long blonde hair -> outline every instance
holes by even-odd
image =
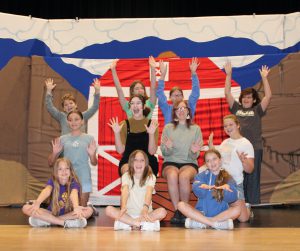
[[[60,190],[60,184],[58,178],[58,169],[59,165],[61,162],[65,162],[66,164],[70,169],[70,176],[67,183],[66,184],[66,193],[67,193],[65,205],[65,213],[70,212],[73,210],[73,206],[70,200],[71,187],[71,183],[74,181],[78,183],[80,185],[80,182],[77,176],[74,171],[72,164],[69,159],[65,158],[58,158],[55,163],[53,169],[53,173],[52,178],[54,186],[52,193],[51,206],[53,215],[58,216],[60,212],[59,198]],[[81,186],[80,186],[79,196],[79,200],[80,202],[81,190]]]
[[[140,180],[140,185],[141,187],[144,186],[146,181],[148,177],[151,177],[153,173],[152,170],[152,169],[149,164],[149,160],[147,155],[144,151],[140,150],[136,150],[130,154],[128,161],[128,167],[129,165],[128,173],[133,183],[132,187],[133,185],[134,187],[134,160],[137,154],[140,153],[142,154],[145,160],[145,166],[144,171]]]

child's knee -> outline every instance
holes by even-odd
[[[93,214],[93,208],[89,206],[86,207],[86,212],[84,216],[86,219],[90,218]]]
[[[113,207],[111,206],[107,206],[105,209],[105,214],[110,217],[112,217],[112,215]]]
[[[167,210],[164,208],[160,208],[159,212],[160,218],[161,219],[165,218],[167,214]]]
[[[178,201],[177,207],[179,211],[185,210],[183,209],[186,207],[185,202],[181,201],[179,203]]]
[[[241,216],[238,218],[239,222],[243,223],[248,221],[250,217],[243,217]]]
[[[25,204],[22,208],[22,212],[26,215],[30,216],[29,211],[29,205]]]

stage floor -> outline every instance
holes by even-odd
[[[300,205],[279,205],[275,206],[265,206],[255,207],[252,209],[254,213],[254,218],[246,223],[240,223],[235,220],[235,228],[253,227],[258,228],[264,228],[293,227],[300,228]],[[21,212],[21,208],[17,207],[0,207],[0,225],[28,225],[28,218]],[[104,212],[105,207],[96,207],[99,213],[99,217],[93,217],[88,220],[88,226],[111,227],[113,226],[113,220],[107,217]],[[162,222],[162,227],[181,227],[179,226],[174,226],[167,222]]]
[[[27,217],[23,215],[20,208],[0,207],[0,250],[47,250],[128,250],[132,251],[139,250],[199,250],[252,250],[290,250],[288,251],[300,250],[300,205],[292,205],[294,206],[266,207],[254,208],[254,217],[249,223],[241,223],[235,222],[235,229],[232,231],[220,231],[211,229],[205,230],[193,230],[178,226],[172,226],[167,222],[162,222],[161,232],[146,232],[134,231],[130,232],[122,231],[113,231],[113,221],[104,215],[104,208],[98,206],[99,216],[88,220],[88,227],[84,229],[64,229],[60,227],[40,228],[33,228],[29,226]]]

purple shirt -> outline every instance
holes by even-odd
[[[66,186],[64,185],[60,185],[59,195],[58,199],[60,207],[60,209],[59,216],[65,214],[65,206],[67,193],[66,190]],[[73,179],[71,183],[70,189],[70,193],[73,189],[75,189],[79,192],[80,191],[80,187],[79,183],[78,183]],[[46,185],[48,185],[52,187],[52,189],[54,189],[54,184],[52,179],[53,178],[49,179]],[[51,211],[52,211],[51,204],[52,206],[52,198],[48,207],[48,210]],[[53,192],[53,190],[51,191]]]

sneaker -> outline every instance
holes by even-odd
[[[95,217],[99,216],[99,212],[97,210],[92,204],[88,204],[88,206],[92,208],[93,212],[92,216]]]
[[[33,217],[29,217],[29,224],[33,227],[49,227],[51,224],[50,223],[40,219]]]
[[[249,217],[250,219],[254,218],[254,214],[252,209],[251,208],[251,204],[249,203],[245,203],[246,207],[247,208],[248,208],[250,212],[250,216]]]
[[[186,218],[185,223],[185,228],[196,229],[206,229],[207,227],[207,225],[197,221],[193,220],[189,218]]]
[[[115,221],[114,224],[114,230],[122,230],[131,231],[132,229],[133,228],[129,225],[120,221]]]
[[[160,231],[160,222],[161,221],[157,220],[153,222],[141,222],[141,231]]]
[[[79,219],[73,219],[65,220],[64,223],[64,228],[83,228],[87,226],[87,220],[85,218],[81,218]]]
[[[170,219],[170,223],[173,224],[183,224],[181,223],[185,224],[184,223],[182,219],[182,215],[184,217],[179,210],[177,210],[174,212],[174,216]]]
[[[215,222],[212,227],[219,230],[232,230],[234,228],[233,221],[232,219],[227,219],[229,220],[223,221]]]

